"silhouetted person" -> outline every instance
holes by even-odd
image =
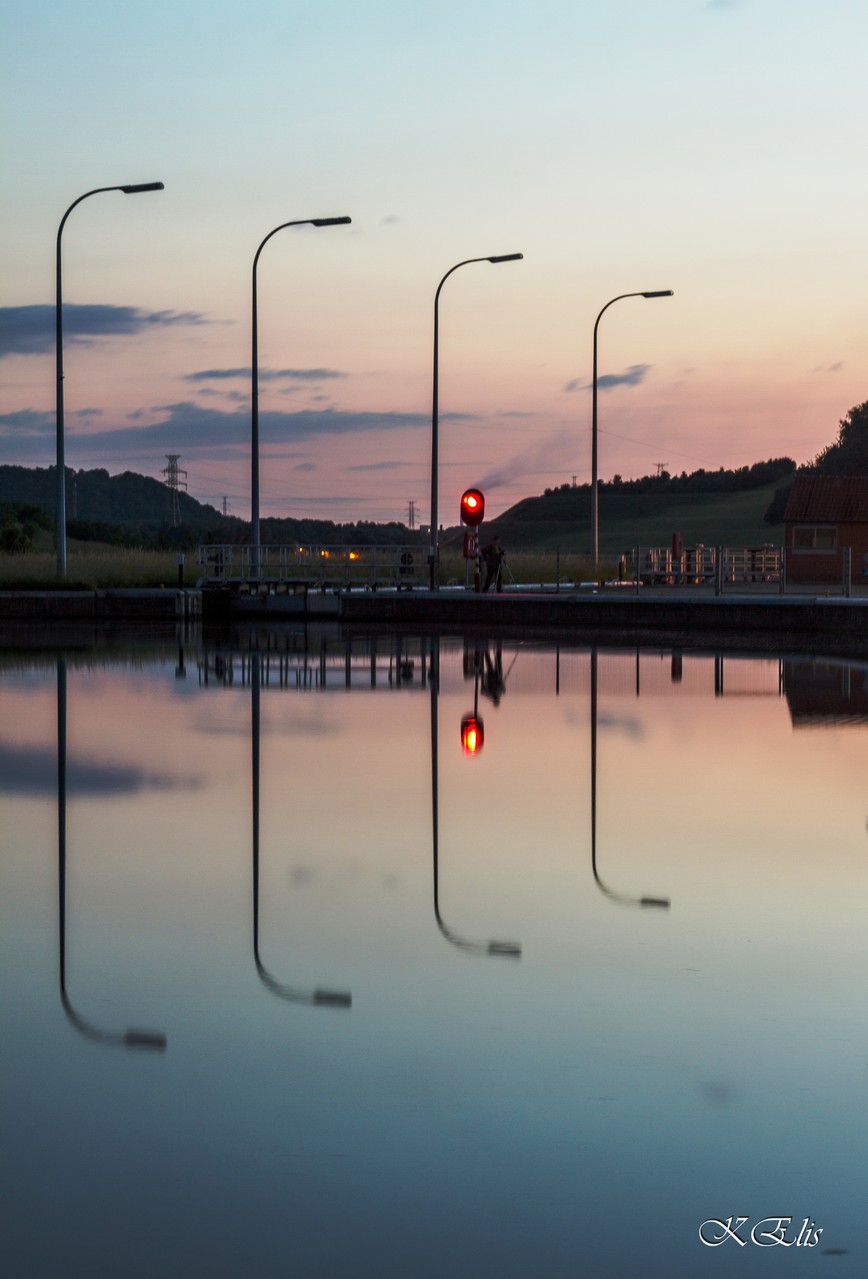
[[[487,592],[494,581],[497,593],[502,591],[502,564],[505,554],[501,546],[499,537],[495,536],[490,543],[482,548],[481,554],[486,566],[486,578],[483,588],[483,592]]]

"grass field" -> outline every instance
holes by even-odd
[[[176,587],[178,582],[178,570],[175,552],[151,551],[121,548],[94,543],[70,543],[67,550],[67,578],[61,581],[56,578],[56,552],[42,549],[15,555],[0,555],[0,588],[9,590],[94,589],[158,587]],[[195,554],[187,553],[184,568],[185,586],[193,586],[198,576]]]
[[[639,495],[602,491],[599,504],[599,542],[601,554],[615,558],[635,546],[670,546],[673,532],[680,533],[685,547],[700,544],[736,547],[757,547],[769,543],[780,545],[783,541],[783,525],[769,525],[762,519],[777,486],[773,484],[760,489],[724,494],[713,493],[654,495]],[[508,554],[520,551],[553,551],[560,546],[562,552],[587,553],[590,548],[590,516],[588,508],[577,510],[577,502],[570,503],[568,495],[556,494],[549,502],[534,504],[542,518],[516,518],[508,513],[493,523],[492,531],[498,532]]]

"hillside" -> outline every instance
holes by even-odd
[[[642,481],[600,484],[599,516],[600,550],[605,556],[620,553],[634,545],[669,545],[673,532],[680,532],[685,544],[748,546],[782,541],[783,525],[765,523],[763,517],[782,480],[780,472],[764,485],[754,482],[766,475],[764,463],[743,472],[696,473],[688,477],[648,477]],[[104,470],[70,472],[67,501],[71,535],[103,539],[103,526],[111,526],[144,543],[189,545],[202,540],[245,543],[250,537],[248,522],[228,516],[182,492],[178,494],[182,526],[172,528],[172,494],[161,482],[129,471],[113,477]],[[483,527],[484,538],[497,534],[511,550],[587,552],[590,546],[590,487],[566,485],[537,497],[526,498]],[[262,521],[263,543],[406,543],[424,540],[423,535],[400,524],[335,524],[329,521],[284,519]],[[0,465],[0,502],[27,503],[54,516],[54,468],[34,469]],[[464,530],[454,528],[444,531],[443,545],[459,544]],[[727,486],[751,484],[741,489]]]
[[[747,491],[733,492],[632,493],[615,491],[607,486],[600,491],[598,519],[600,552],[604,555],[621,553],[637,543],[646,546],[669,546],[674,531],[680,533],[685,545],[757,546],[782,540],[783,524],[767,524],[763,517],[780,483],[773,483]],[[483,527],[486,536],[498,534],[506,547],[525,550],[552,550],[558,547],[569,552],[586,553],[590,547],[591,500],[588,486],[540,497],[526,499]]]
[[[183,546],[206,540],[238,544],[250,541],[250,522],[227,515],[181,491],[178,495],[181,525],[173,528],[172,492],[158,480],[129,471],[112,477],[105,469],[69,471],[67,477],[67,520],[69,535],[92,540],[116,541]],[[398,544],[419,542],[423,536],[400,523],[369,523],[337,524],[322,519],[262,519],[261,525],[262,544]],[[0,466],[0,505],[38,507],[53,520],[56,504],[55,467],[31,469],[15,466]]]
[[[172,492],[158,480],[129,471],[112,477],[105,469],[67,471],[67,518],[113,525],[143,533],[152,533],[165,526],[171,526],[173,519]],[[26,503],[43,508],[53,517],[56,504],[55,467],[33,469],[16,466],[0,466],[0,502]],[[243,526],[242,520],[224,516],[213,507],[199,502],[184,492],[178,492],[181,522],[187,529],[204,536],[211,532],[231,541],[231,534]]]

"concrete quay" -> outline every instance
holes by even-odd
[[[511,634],[535,632],[595,642],[666,643],[688,646],[724,645],[778,650],[784,648],[868,656],[868,596],[784,595],[767,590],[716,595],[694,588],[598,588],[566,590],[519,588],[484,595],[450,587],[439,590],[311,591],[295,594],[236,595],[224,590],[182,591],[168,589],[22,592],[0,591],[0,621],[26,640],[27,630],[69,622],[106,623],[122,622],[161,623],[200,620],[205,626],[239,622],[260,624],[335,624],[350,630],[379,627]]]

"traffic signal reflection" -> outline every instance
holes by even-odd
[[[461,741],[464,754],[471,757],[477,755],[482,749],[484,742],[484,727],[482,719],[472,713],[463,717],[461,723]]]

